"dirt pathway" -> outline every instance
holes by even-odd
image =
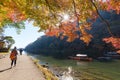
[[[42,73],[36,66],[33,62],[30,57],[24,54],[25,55],[20,56],[19,54],[18,56],[17,63],[16,67],[10,68],[10,64],[11,62],[9,58],[9,55],[4,58],[0,59],[0,80],[45,80],[44,75]]]

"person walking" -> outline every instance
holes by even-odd
[[[22,55],[23,49],[21,49],[23,48],[19,49],[20,55]]]
[[[10,54],[11,64],[11,69],[13,65],[14,63],[14,66],[16,66],[17,56],[18,55],[17,48],[15,46],[13,50],[12,50]]]

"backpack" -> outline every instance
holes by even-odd
[[[15,59],[15,54],[13,53],[10,54],[10,59],[13,60]]]

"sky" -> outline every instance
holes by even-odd
[[[38,32],[39,28],[32,25],[32,23],[28,22],[26,22],[25,25],[26,26],[25,29],[22,29],[20,34],[17,34],[16,30],[13,28],[6,28],[5,31],[4,35],[7,36],[12,36],[15,41],[15,43],[12,47],[12,49],[15,45],[17,48],[24,48],[29,44],[35,41],[36,39],[37,41],[37,37],[38,38],[43,35],[44,35],[44,32]]]

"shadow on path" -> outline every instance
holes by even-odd
[[[13,69],[11,67],[1,70],[0,69],[0,73],[8,70]]]

